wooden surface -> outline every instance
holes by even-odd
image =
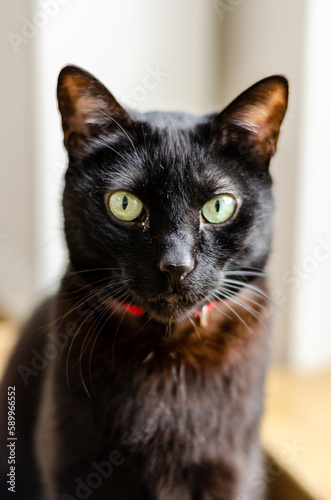
[[[269,474],[267,481],[270,488],[270,500],[331,500],[331,370],[308,375],[293,373],[284,369],[271,369],[268,374],[266,386],[266,408],[262,428],[262,442],[269,456],[268,463]],[[0,376],[1,378],[8,356],[16,341],[18,329],[13,322],[0,322]]]
[[[299,484],[306,495],[301,497],[302,499],[331,500],[331,369],[323,372],[312,374],[298,374],[282,369],[269,371],[266,387],[266,408],[262,430],[262,440],[265,448],[276,464],[285,469],[289,477]],[[277,479],[277,468],[275,468],[274,479]],[[293,495],[288,498],[294,500]],[[281,500],[286,500],[282,495]]]

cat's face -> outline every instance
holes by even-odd
[[[86,279],[120,302],[132,303],[146,310],[151,317],[163,322],[182,320],[207,303],[234,294],[240,286],[239,279],[252,279],[255,272],[263,269],[269,253],[272,211],[271,182],[268,167],[270,158],[275,150],[280,126],[287,105],[287,87],[285,79],[276,76],[263,80],[244,93],[221,113],[199,118],[180,113],[127,114],[98,81],[78,68],[68,67],[60,73],[58,93],[66,144],[70,159],[64,196],[65,229],[71,260],[76,271],[87,271]]]

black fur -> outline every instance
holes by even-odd
[[[95,78],[76,67],[67,67],[60,74],[58,96],[69,160],[63,200],[65,233],[71,261],[58,294],[35,315],[14,354],[2,387],[1,405],[5,408],[7,385],[16,385],[19,414],[17,418],[18,451],[16,473],[16,499],[46,500],[88,498],[94,499],[195,500],[259,500],[264,492],[255,490],[250,478],[261,466],[258,437],[268,339],[268,304],[264,282],[260,278],[270,251],[273,205],[268,165],[275,148],[287,101],[287,80],[277,76],[265,79],[246,91],[222,113],[198,117],[180,113],[127,113]],[[121,190],[135,194],[145,206],[140,218],[131,222],[119,221],[108,209],[109,194]],[[205,221],[200,211],[207,201],[221,193],[234,195],[237,205],[235,214],[224,224],[212,224]],[[161,261],[171,266],[192,265],[184,279],[170,280],[168,272],[162,271]],[[207,325],[199,324],[197,310],[216,300]],[[6,474],[6,429],[2,425],[1,478]],[[121,302],[145,309],[143,316],[131,316]],[[35,369],[39,352],[43,369]],[[6,486],[2,498],[7,498]]]

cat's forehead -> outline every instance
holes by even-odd
[[[107,169],[106,176],[109,182],[109,190],[123,189],[144,196],[153,197],[153,196],[169,198],[169,192],[175,198],[180,192],[187,200],[198,193],[204,193],[205,198],[221,192],[235,192],[240,190],[240,182],[238,183],[229,163],[214,151],[209,139],[210,127],[204,127],[204,117],[198,117],[186,113],[168,112],[150,112],[137,118],[135,128],[130,140],[120,154],[113,157],[115,163],[106,161]],[[106,157],[109,153],[109,149],[105,148]],[[111,150],[116,149],[113,144]]]
[[[201,120],[201,118],[186,113],[172,112],[152,112],[142,116],[137,128],[138,133],[136,139],[148,158],[157,162],[161,162],[169,168],[181,165],[182,167],[186,164],[192,164],[192,159],[203,155],[204,149],[204,144],[199,139],[197,131],[197,127]]]
[[[229,170],[230,165],[221,155],[216,154],[209,141],[209,131],[202,133],[200,125],[204,122],[204,118],[182,113],[151,113],[153,120],[149,120],[143,142],[144,158],[143,163],[145,168],[147,167],[152,178],[162,179],[165,186],[172,188],[179,184],[187,184],[202,185],[214,191],[233,187],[236,183],[233,174]]]
[[[195,126],[201,121],[201,117],[193,115],[189,113],[183,112],[167,112],[154,111],[141,114],[135,116],[136,120],[141,123],[147,122],[153,127],[161,131],[164,130],[168,130],[172,131],[179,130],[186,130]]]

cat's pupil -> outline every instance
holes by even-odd
[[[122,205],[124,211],[127,207],[128,205],[128,200],[127,196],[124,196],[123,198]]]
[[[220,201],[218,200],[216,200],[215,205],[215,209],[217,213],[219,212],[220,208]]]

